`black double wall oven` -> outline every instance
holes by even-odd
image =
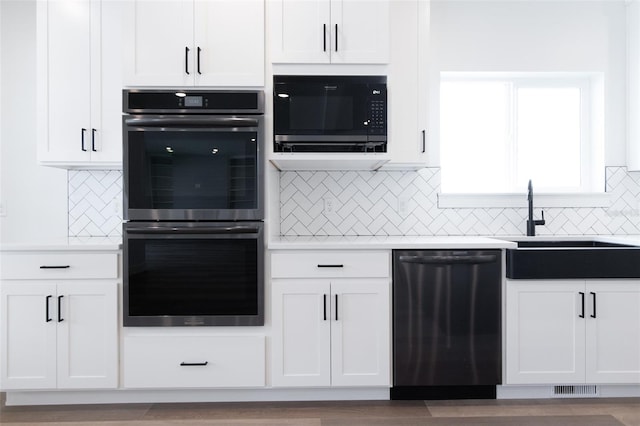
[[[124,206],[125,222],[123,226],[124,266],[123,322],[125,326],[253,326],[264,325],[263,140],[264,93],[260,91],[148,90],[132,90],[123,91],[124,111],[123,122]]]

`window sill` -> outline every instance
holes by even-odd
[[[491,193],[485,194],[464,194],[440,193],[438,196],[438,208],[528,208],[527,194],[518,193],[500,194]],[[611,194],[605,193],[534,193],[534,208],[581,208],[610,207],[611,203]]]

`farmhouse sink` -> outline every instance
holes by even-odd
[[[507,250],[506,256],[507,278],[516,279],[575,279],[594,278],[640,278],[640,247],[629,245],[603,242],[594,240],[573,240],[569,239],[555,240],[529,240],[516,241],[518,248]]]

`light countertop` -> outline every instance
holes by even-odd
[[[271,237],[267,244],[267,248],[271,250],[291,250],[322,249],[337,250],[366,249],[371,250],[382,249],[501,249],[516,248],[516,241],[531,239],[541,240],[595,240],[605,242],[629,244],[640,246],[640,235],[560,236],[562,235],[528,237],[521,235],[517,236],[357,236],[281,236]],[[4,243],[0,244],[0,251],[36,251],[40,250],[97,251],[116,251],[122,249],[122,237],[69,237],[60,239],[25,242]]]
[[[116,251],[121,249],[122,241],[122,237],[69,237],[65,238],[38,241],[20,242],[12,242],[0,244],[0,251],[43,251],[54,250],[77,251]]]
[[[297,249],[332,249],[336,250],[343,249],[492,249],[515,248],[517,244],[506,240],[488,237],[474,236],[346,236],[304,236],[292,237],[282,236],[271,239],[268,244],[268,249],[278,250]]]
[[[601,235],[595,236],[591,235],[569,236],[558,235],[529,237],[521,235],[514,236],[498,236],[494,237],[482,236],[286,236],[272,237],[268,243],[268,249],[275,250],[330,249],[337,250],[346,249],[508,249],[517,247],[516,241],[531,239],[538,240],[595,240],[605,242],[629,244],[640,246],[640,235]]]

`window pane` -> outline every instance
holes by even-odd
[[[580,121],[580,90],[576,88],[518,88],[517,93],[517,182],[521,186],[532,178],[537,188],[545,190],[562,189],[579,189],[581,182]]]
[[[491,192],[505,192],[509,190],[508,143],[507,137],[509,125],[509,85],[503,82],[443,82],[441,86],[441,158],[442,192],[474,193]]]

